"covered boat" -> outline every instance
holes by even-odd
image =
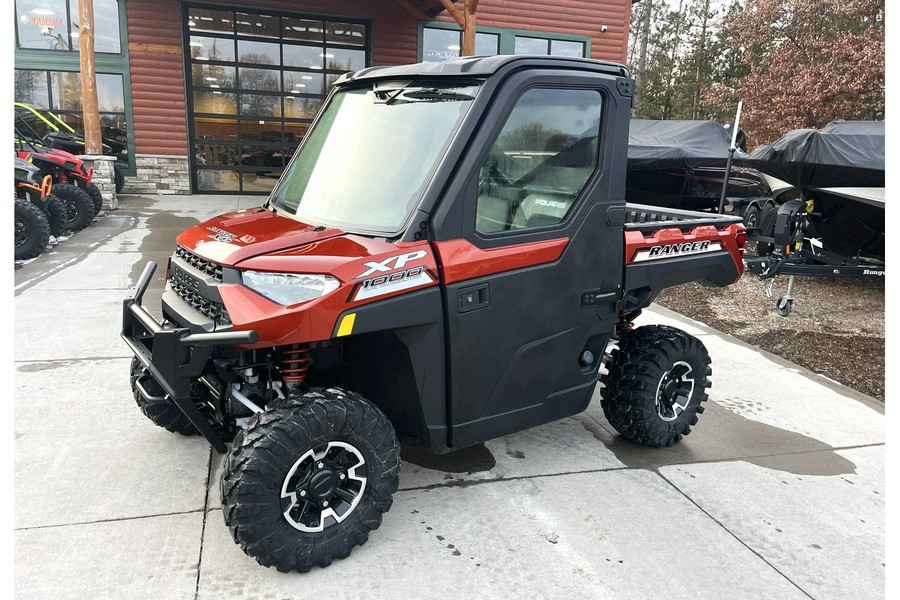
[[[780,194],[778,204],[763,211],[761,215],[760,258],[745,259],[746,268],[764,279],[782,275],[790,276],[786,293],[775,302],[780,315],[787,316],[791,311],[795,276],[860,276],[883,277],[885,273],[885,139],[883,122],[851,121],[834,121],[821,130],[803,129],[790,131],[771,144],[758,147],[742,163],[792,185],[793,189]]]
[[[687,210],[717,210],[724,182],[732,134],[729,126],[711,121],[693,120],[652,120],[632,119],[630,124],[626,189],[626,201]],[[748,208],[771,194],[766,179],[754,169],[737,167],[729,173],[727,196],[730,206],[743,213]],[[735,160],[748,158],[743,149],[736,148]],[[757,199],[756,203],[748,201],[753,198]],[[738,146],[742,136],[739,131]]]
[[[885,130],[883,121],[834,121],[821,130],[801,129],[790,131],[771,144],[758,147],[748,157],[739,159],[741,163],[795,186],[800,200],[812,202],[811,209],[805,211],[809,222],[808,235],[818,239],[829,252],[846,257],[884,259],[885,216],[884,212],[885,184]]]

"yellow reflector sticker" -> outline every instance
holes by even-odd
[[[352,314],[345,315],[342,320],[337,332],[337,337],[345,336],[351,334],[355,321],[356,313],[350,313]]]

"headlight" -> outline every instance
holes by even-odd
[[[243,281],[246,286],[276,303],[284,305],[291,305],[315,299],[338,288],[340,284],[339,280],[328,275],[287,274],[252,271],[243,271]]]

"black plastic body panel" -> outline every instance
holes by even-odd
[[[444,365],[444,311],[440,289],[436,286],[354,309],[355,321],[352,335],[340,338],[343,346],[341,385],[358,392],[376,404],[393,423],[401,442],[425,446],[437,452],[447,450]]]

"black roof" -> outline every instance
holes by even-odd
[[[629,76],[627,69],[621,64],[581,58],[533,55],[495,55],[480,57],[462,57],[440,62],[426,62],[396,66],[371,67],[344,74],[337,80],[336,84],[370,79],[393,78],[402,79],[414,77],[435,77],[468,76],[483,77],[493,75],[507,66],[520,67],[530,66],[560,69],[571,68],[596,71],[618,76]]]

